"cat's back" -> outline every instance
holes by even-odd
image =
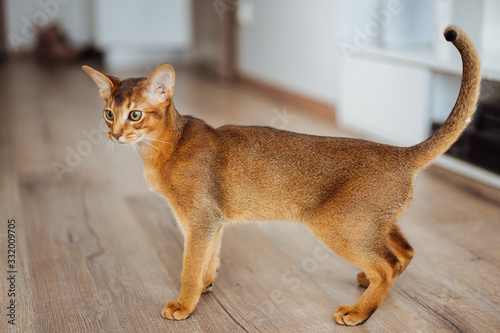
[[[330,168],[336,166],[340,168],[349,167],[361,167],[365,165],[373,166],[374,162],[385,164],[404,163],[408,150],[404,147],[397,147],[364,140],[351,138],[318,136],[281,130],[270,127],[254,126],[241,126],[227,125],[216,129],[217,144],[234,158],[251,159],[262,160],[260,159],[278,160],[282,163],[286,163],[306,165],[311,164],[318,166],[324,163],[330,164]]]

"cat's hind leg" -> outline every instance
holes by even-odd
[[[359,261],[355,264],[363,269],[369,281],[369,285],[366,290],[357,302],[352,306],[340,305],[334,316],[335,320],[338,324],[351,326],[361,324],[366,321],[377,308],[388,294],[401,270],[401,263],[394,254],[387,247],[383,247],[366,255],[364,260]]]
[[[353,306],[341,305],[333,316],[338,324],[351,326],[364,323],[378,307],[389,292],[402,268],[401,262],[391,249],[386,236],[385,228],[376,228],[382,224],[365,223],[361,221],[344,221],[339,223],[327,222],[322,218],[315,221],[310,221],[308,225],[316,236],[339,255],[360,268],[364,271],[369,282],[369,286],[360,298]]]
[[[401,263],[401,270],[400,275],[407,268],[411,261],[414,256],[415,252],[412,247],[406,239],[398,226],[394,224],[391,229],[387,236],[388,240],[388,246],[391,251],[395,254]],[[360,285],[366,288],[369,286],[370,282],[365,272],[361,272],[357,274],[357,279]]]
[[[391,249],[396,255],[401,262],[402,266],[400,274],[407,268],[416,253],[405,237],[398,226],[394,224],[391,230],[388,235],[389,241],[389,245]]]

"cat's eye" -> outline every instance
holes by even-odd
[[[133,121],[137,121],[141,119],[142,115],[142,112],[140,111],[131,111],[129,114],[129,119]]]
[[[104,113],[105,118],[110,121],[113,121],[114,117],[114,115],[113,111],[109,110],[105,110]]]

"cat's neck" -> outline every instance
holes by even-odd
[[[142,151],[141,156],[145,166],[153,167],[164,164],[171,156],[175,150],[185,128],[187,121],[182,115],[178,113],[172,101],[170,102],[165,111],[166,116],[160,126],[155,132],[155,136],[150,138],[144,142],[140,142]]]

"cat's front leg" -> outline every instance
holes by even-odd
[[[218,236],[218,240],[216,242],[215,248],[212,255],[207,267],[205,275],[203,281],[203,286],[202,293],[206,293],[211,291],[214,283],[217,276],[220,265],[220,259],[221,237],[222,232],[220,232]]]
[[[219,243],[222,228],[208,228],[198,227],[197,229],[186,231],[184,256],[180,294],[177,300],[168,302],[162,311],[162,316],[167,319],[178,320],[186,319],[194,310],[199,300],[202,291],[204,287],[203,282],[209,262]]]

